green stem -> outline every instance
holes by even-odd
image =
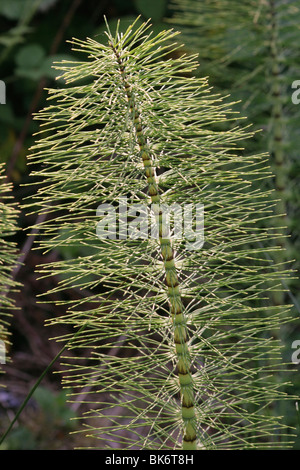
[[[145,173],[148,184],[148,192],[152,202],[159,229],[159,240],[165,271],[165,279],[168,291],[168,296],[171,316],[174,327],[174,340],[177,358],[177,365],[181,397],[181,405],[182,417],[184,425],[183,450],[193,450],[197,449],[196,431],[196,424],[194,389],[191,371],[191,362],[188,345],[188,339],[186,321],[179,285],[174,258],[173,250],[169,239],[165,231],[162,211],[160,207],[160,200],[159,191],[156,179],[156,171],[150,151],[147,145],[147,140],[143,132],[143,127],[141,117],[134,100],[133,94],[125,73],[125,66],[122,62],[120,55],[114,46],[110,44],[115,53],[133,120],[141,157],[143,161]]]

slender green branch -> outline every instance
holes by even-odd
[[[45,369],[39,377],[22,403],[17,411],[15,416],[5,432],[2,436],[0,440],[0,444],[1,446],[8,435],[19,418],[24,409],[43,379],[51,368],[59,358],[70,345],[79,334],[85,329],[86,325],[85,323],[75,334],[68,343],[65,344]]]

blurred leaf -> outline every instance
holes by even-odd
[[[151,18],[153,21],[157,21],[161,20],[164,16],[166,12],[167,5],[167,1],[165,0],[151,0],[150,2],[147,0],[136,0],[135,2],[137,10],[145,17],[147,18]]]
[[[31,31],[31,30],[32,29],[27,26],[23,25],[19,25],[14,28],[10,29],[7,33],[0,36],[0,44],[4,45],[6,47],[12,47],[17,44],[22,43],[24,39],[23,36]]]
[[[1,446],[0,450],[32,450],[36,448],[36,444],[35,437],[32,431],[28,429],[23,426],[21,426],[11,432],[11,434],[5,443]]]
[[[15,61],[18,67],[26,69],[39,66],[41,62],[45,56],[45,52],[43,48],[38,44],[28,44],[21,48],[18,52],[16,56]]]
[[[54,4],[58,2],[58,0],[42,0],[40,5],[38,9],[39,11],[44,12],[51,8]]]
[[[70,419],[76,416],[74,412],[70,408],[66,406],[68,390],[64,390],[57,394],[54,394],[52,391],[45,387],[39,386],[34,393],[34,397],[37,403],[42,410],[45,415],[51,418],[51,421],[59,422],[64,425],[68,426],[72,426]]]
[[[46,57],[45,51],[40,45],[36,44],[31,44],[25,46],[21,48],[17,55],[15,60],[17,67],[14,73],[19,77],[27,78],[33,80],[38,80],[43,77],[52,78],[56,78],[59,73],[53,68],[54,62],[65,60],[73,60],[74,58],[69,54],[59,54],[48,56]]]
[[[22,17],[23,14],[28,2],[27,2],[23,0],[15,0],[3,1],[0,4],[0,14],[11,20],[17,20]]]

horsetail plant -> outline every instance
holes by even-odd
[[[34,167],[32,174],[38,186],[33,202],[28,203],[29,209],[47,214],[47,219],[39,225],[40,235],[39,245],[42,250],[60,250],[60,260],[43,266],[42,276],[59,276],[57,291],[79,288],[83,298],[62,300],[68,307],[65,316],[52,318],[47,324],[62,326],[68,331],[55,339],[66,343],[68,352],[64,358],[63,386],[73,389],[69,400],[81,400],[84,408],[82,430],[88,438],[88,447],[122,449],[236,449],[289,447],[290,437],[281,439],[287,433],[281,417],[271,415],[272,403],[289,398],[282,390],[283,385],[272,380],[273,373],[281,368],[280,345],[269,333],[288,320],[288,307],[268,305],[268,293],[282,288],[280,279],[288,273],[274,271],[263,255],[277,249],[273,243],[279,232],[269,232],[261,222],[272,214],[271,192],[258,189],[252,183],[271,177],[266,154],[246,156],[237,143],[252,134],[248,129],[230,128],[227,124],[233,118],[229,105],[211,91],[205,79],[194,77],[192,73],[197,66],[196,56],[181,55],[172,30],[152,36],[149,23],[135,23],[124,32],[107,33],[104,43],[92,39],[72,41],[74,50],[86,53],[85,61],[59,63],[66,86],[49,90],[50,105],[36,116],[42,122],[41,137],[34,146],[30,160]]]

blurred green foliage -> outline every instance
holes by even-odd
[[[75,425],[72,419],[77,415],[72,410],[67,402],[68,390],[62,390],[58,394],[45,387],[39,386],[35,392],[30,403],[24,412],[20,417],[19,425],[13,429],[0,448],[2,450],[51,450],[72,449],[75,441],[69,437],[69,433],[75,429]],[[2,419],[3,425],[6,420]]]

